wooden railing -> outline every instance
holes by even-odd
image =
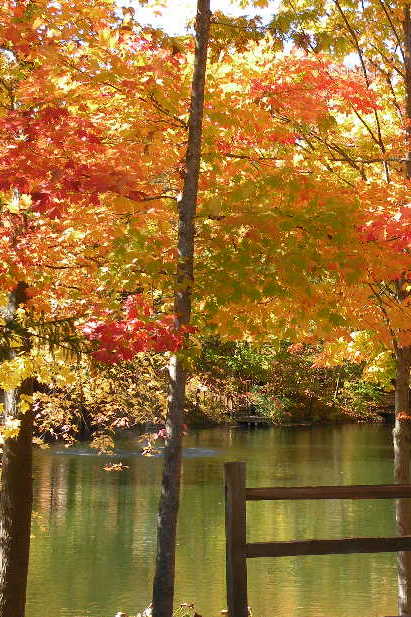
[[[411,498],[411,485],[376,485],[295,487],[246,488],[246,464],[242,462],[225,463],[226,527],[226,563],[227,605],[229,617],[247,617],[248,613],[246,558],[336,554],[411,551],[411,536],[383,537],[370,537],[269,542],[247,543],[246,534],[246,502],[260,500],[365,499],[382,499]]]

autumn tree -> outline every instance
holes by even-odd
[[[409,4],[405,2],[387,4],[384,0],[364,4],[335,0],[329,4],[283,1],[271,21],[254,36],[262,38],[266,32],[274,54],[285,45],[300,49],[300,65],[296,73],[292,63],[274,79],[268,74],[253,101],[271,111],[272,121],[277,121],[291,148],[287,148],[300,170],[308,179],[309,193],[315,194],[317,183],[335,182],[337,199],[341,199],[345,186],[357,204],[352,213],[352,240],[343,247],[337,261],[326,246],[319,247],[317,263],[313,260],[311,280],[318,287],[307,293],[281,298],[279,289],[272,300],[264,302],[266,311],[274,313],[277,325],[282,318],[298,335],[346,336],[350,329],[364,329],[373,332],[393,353],[396,365],[396,422],[394,431],[395,475],[396,482],[409,483],[409,390],[410,370],[409,299],[410,288],[409,273],[410,211],[409,207],[410,55],[410,31]],[[399,606],[401,615],[411,613],[409,586],[411,577],[409,557],[403,552],[399,557]],[[410,534],[410,515],[407,502],[403,500],[397,503],[397,521],[401,534]],[[376,96],[374,109],[362,107],[363,94],[358,97],[360,86]],[[293,274],[303,279],[305,246],[298,254]],[[243,149],[240,155],[259,166],[267,164],[260,152],[255,156]],[[334,106],[336,95],[348,86],[346,99],[351,109]],[[298,227],[305,244],[310,242],[311,228],[307,228],[305,222]],[[322,240],[328,238],[336,248],[335,230],[330,228]],[[328,218],[336,209],[330,200],[326,209]],[[347,73],[355,77],[350,86],[344,81]],[[326,63],[331,57],[340,77]],[[329,104],[321,111],[322,95],[326,96]],[[231,145],[225,143],[228,156],[235,154]],[[230,322],[237,319],[225,311]],[[294,214],[294,218],[298,201],[294,200]],[[297,307],[304,305],[304,315]]]
[[[191,96],[191,103],[188,124],[188,136],[182,195],[178,205],[179,218],[177,243],[178,253],[175,281],[174,309],[176,330],[184,329],[190,322],[192,289],[194,280],[194,222],[196,214],[202,143],[202,129],[205,81],[210,18],[210,0],[198,0],[196,22],[196,44]],[[171,357],[169,367],[170,382],[169,405],[166,426],[167,433],[158,521],[158,544],[155,575],[153,585],[153,617],[170,617],[173,613],[176,534],[180,487],[182,447],[182,428],[185,403],[186,369],[184,355],[174,353]]]
[[[0,500],[0,614],[4,617],[24,614],[30,527],[31,497],[31,431],[33,414],[30,393],[34,380],[46,382],[67,375],[64,354],[79,351],[79,330],[74,326],[115,310],[123,300],[137,285],[132,256],[120,267],[122,240],[131,227],[143,243],[152,241],[154,229],[160,228],[164,211],[157,215],[155,202],[167,192],[170,181],[178,172],[180,146],[170,147],[170,158],[162,162],[148,150],[164,146],[163,126],[170,130],[170,144],[186,126],[155,96],[156,82],[175,81],[180,62],[172,50],[133,30],[127,10],[121,19],[109,3],[38,3],[9,1],[0,9],[2,128],[0,178],[2,216],[1,265],[2,311],[2,358],[0,381],[5,393],[2,477]],[[136,93],[133,111],[125,109],[131,89]],[[150,63],[148,59],[161,56],[161,63]],[[136,328],[137,315],[128,315]],[[168,325],[156,330],[159,338]]]
[[[394,474],[396,482],[410,484],[409,455],[410,442],[409,405],[410,370],[409,307],[409,252],[410,230],[409,192],[410,168],[411,79],[410,64],[411,50],[410,27],[410,8],[408,2],[388,3],[381,0],[367,4],[342,2],[335,0],[325,14],[323,6],[308,7],[304,2],[284,3],[280,12],[269,26],[278,38],[283,39],[290,36],[314,58],[324,49],[342,57],[351,53],[367,86],[378,93],[379,107],[369,119],[359,114],[357,128],[344,143],[341,130],[315,144],[316,150],[327,148],[327,161],[333,173],[349,172],[368,212],[363,228],[369,260],[367,276],[363,278],[362,290],[352,292],[346,287],[346,308],[351,307],[356,317],[361,316],[364,326],[374,331],[393,351],[396,365],[395,394],[396,421],[394,431]],[[408,553],[400,553],[399,558],[399,614],[409,614],[411,610],[411,562]],[[397,523],[401,534],[409,534],[411,530],[411,517],[408,504],[404,499],[397,502]],[[386,250],[380,250],[385,243]]]

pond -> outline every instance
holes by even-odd
[[[119,609],[132,615],[147,606],[150,600],[156,542],[156,517],[162,458],[139,456],[137,438],[132,435],[118,442],[115,460],[129,466],[126,471],[109,473],[102,469],[108,459],[83,446],[72,449],[56,446],[35,452],[35,515],[31,554],[27,617],[113,617]],[[223,477],[223,462],[231,460],[247,461],[247,486],[392,483],[392,453],[390,428],[382,425],[342,425],[321,427],[252,429],[218,428],[190,431],[185,441],[181,512],[178,537],[176,602],[194,602],[198,612],[205,617],[218,616],[225,607],[225,555]],[[255,617],[376,617],[396,614],[396,567],[394,554],[315,556],[248,560],[249,602]],[[248,503],[248,541],[259,541],[360,536],[396,535],[392,500],[338,501],[292,501]]]

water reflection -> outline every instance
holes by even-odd
[[[61,454],[61,448],[35,452],[35,508],[40,516],[34,525],[30,571],[28,617],[112,617],[119,609],[133,614],[149,603],[156,541],[155,524],[162,459],[137,456],[136,438],[132,437],[118,444],[118,458],[130,467],[122,473],[106,473],[102,468],[107,460],[84,448],[82,456]],[[230,460],[248,461],[248,486],[372,483],[392,482],[391,436],[388,427],[366,425],[294,429],[214,429],[192,432],[186,439],[186,456],[184,460],[181,516],[178,537],[177,573],[177,601],[195,601],[198,612],[208,617],[218,614],[225,604],[224,506],[223,501],[223,461]],[[325,556],[249,560],[249,600],[256,617],[351,617],[395,614],[396,600],[395,556],[388,554]],[[335,501],[253,502],[248,504],[248,537],[251,542],[265,540],[395,534],[392,501]]]

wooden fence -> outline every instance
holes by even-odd
[[[411,485],[391,485],[292,487],[246,488],[246,464],[242,462],[225,463],[226,545],[226,563],[227,605],[229,617],[248,617],[247,582],[247,558],[334,554],[411,551],[411,536],[346,538],[329,540],[325,539],[270,542],[247,543],[246,534],[246,502],[261,500],[367,499],[411,498]]]

